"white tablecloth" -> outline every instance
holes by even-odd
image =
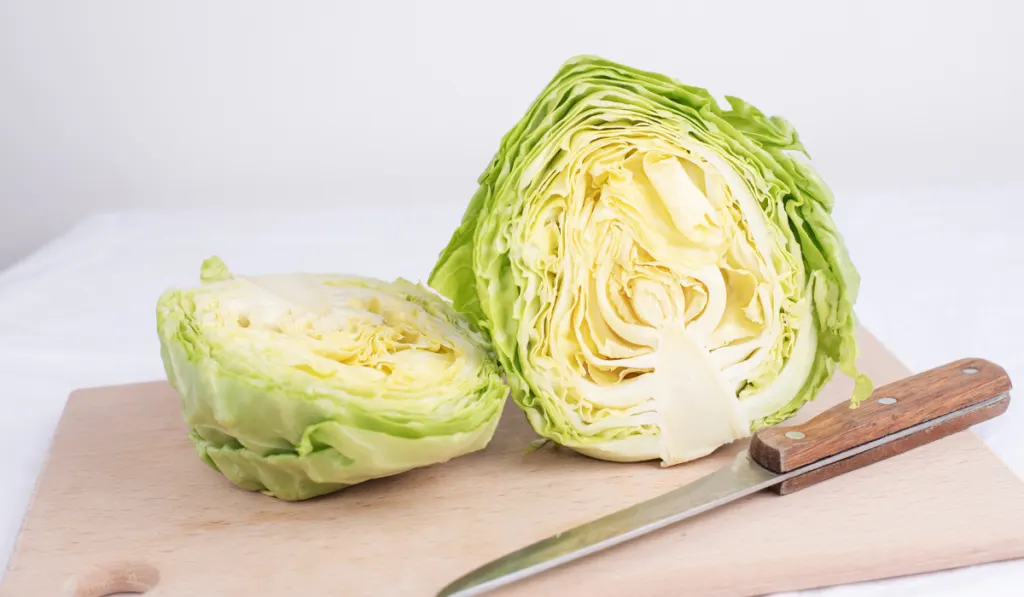
[[[196,283],[201,260],[216,253],[237,272],[338,271],[423,280],[461,215],[463,205],[456,200],[440,207],[422,202],[397,210],[373,207],[369,197],[365,208],[328,211],[212,211],[119,213],[93,217],[0,275],[0,432],[7,446],[0,467],[0,568],[6,563],[66,397],[74,388],[163,378],[155,329],[154,305],[159,294],[170,285]],[[1024,217],[1024,188],[932,189],[847,194],[839,198],[836,214],[863,280],[858,316],[914,371],[965,356],[981,356],[1004,365],[1013,379],[1024,380]],[[824,589],[806,594],[831,596],[1019,596],[1024,582],[1024,560],[905,578]],[[975,428],[986,443],[1020,475],[1024,473],[1024,406],[1014,402],[1005,416]],[[737,554],[737,566],[750,554]]]

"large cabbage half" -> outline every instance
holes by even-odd
[[[245,277],[231,275],[215,257],[204,264],[202,286],[169,290],[157,301],[158,331],[167,378],[180,395],[193,444],[204,461],[243,489],[259,490],[285,500],[301,500],[368,480],[439,462],[483,448],[493,435],[507,391],[484,337],[442,299],[422,287],[402,280],[391,283],[355,276],[294,274]]]
[[[671,464],[698,458],[761,427],[782,422],[815,396],[837,367],[857,380],[854,402],[870,393],[870,382],[856,371],[853,306],[859,281],[831,216],[832,194],[799,153],[805,152],[792,126],[732,96],[726,110],[704,89],[593,57],[579,57],[566,63],[515,127],[506,134],[464,216],[428,281],[489,332],[517,402],[539,434],[594,457],[625,461],[656,459]]]

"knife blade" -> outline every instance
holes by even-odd
[[[1003,413],[1009,405],[1011,382],[1002,367],[981,359],[963,359],[878,388],[858,409],[839,404],[800,426],[768,428],[757,432],[751,440],[750,448],[740,452],[728,466],[684,486],[531,544],[482,566],[442,588],[437,597],[468,597],[479,595],[620,544],[771,487],[781,496],[936,440]]]

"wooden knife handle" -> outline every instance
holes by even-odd
[[[777,473],[788,472],[869,442],[1002,395],[1003,399],[918,432],[785,481],[772,489],[784,495],[926,444],[1002,414],[1008,407],[1011,382],[1003,367],[982,359],[972,358],[957,361],[901,380],[879,388],[855,409],[848,403],[837,405],[801,425],[767,428],[755,433],[750,445],[750,456],[760,465]]]

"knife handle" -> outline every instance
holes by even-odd
[[[1011,382],[1003,367],[982,359],[968,358],[947,364],[881,387],[854,409],[847,402],[833,407],[809,421],[795,426],[766,428],[756,433],[751,441],[749,452],[754,461],[773,472],[785,473],[892,434],[999,396],[1000,400],[893,441],[785,481],[772,488],[782,496],[942,438],[1002,414],[1008,407]]]

